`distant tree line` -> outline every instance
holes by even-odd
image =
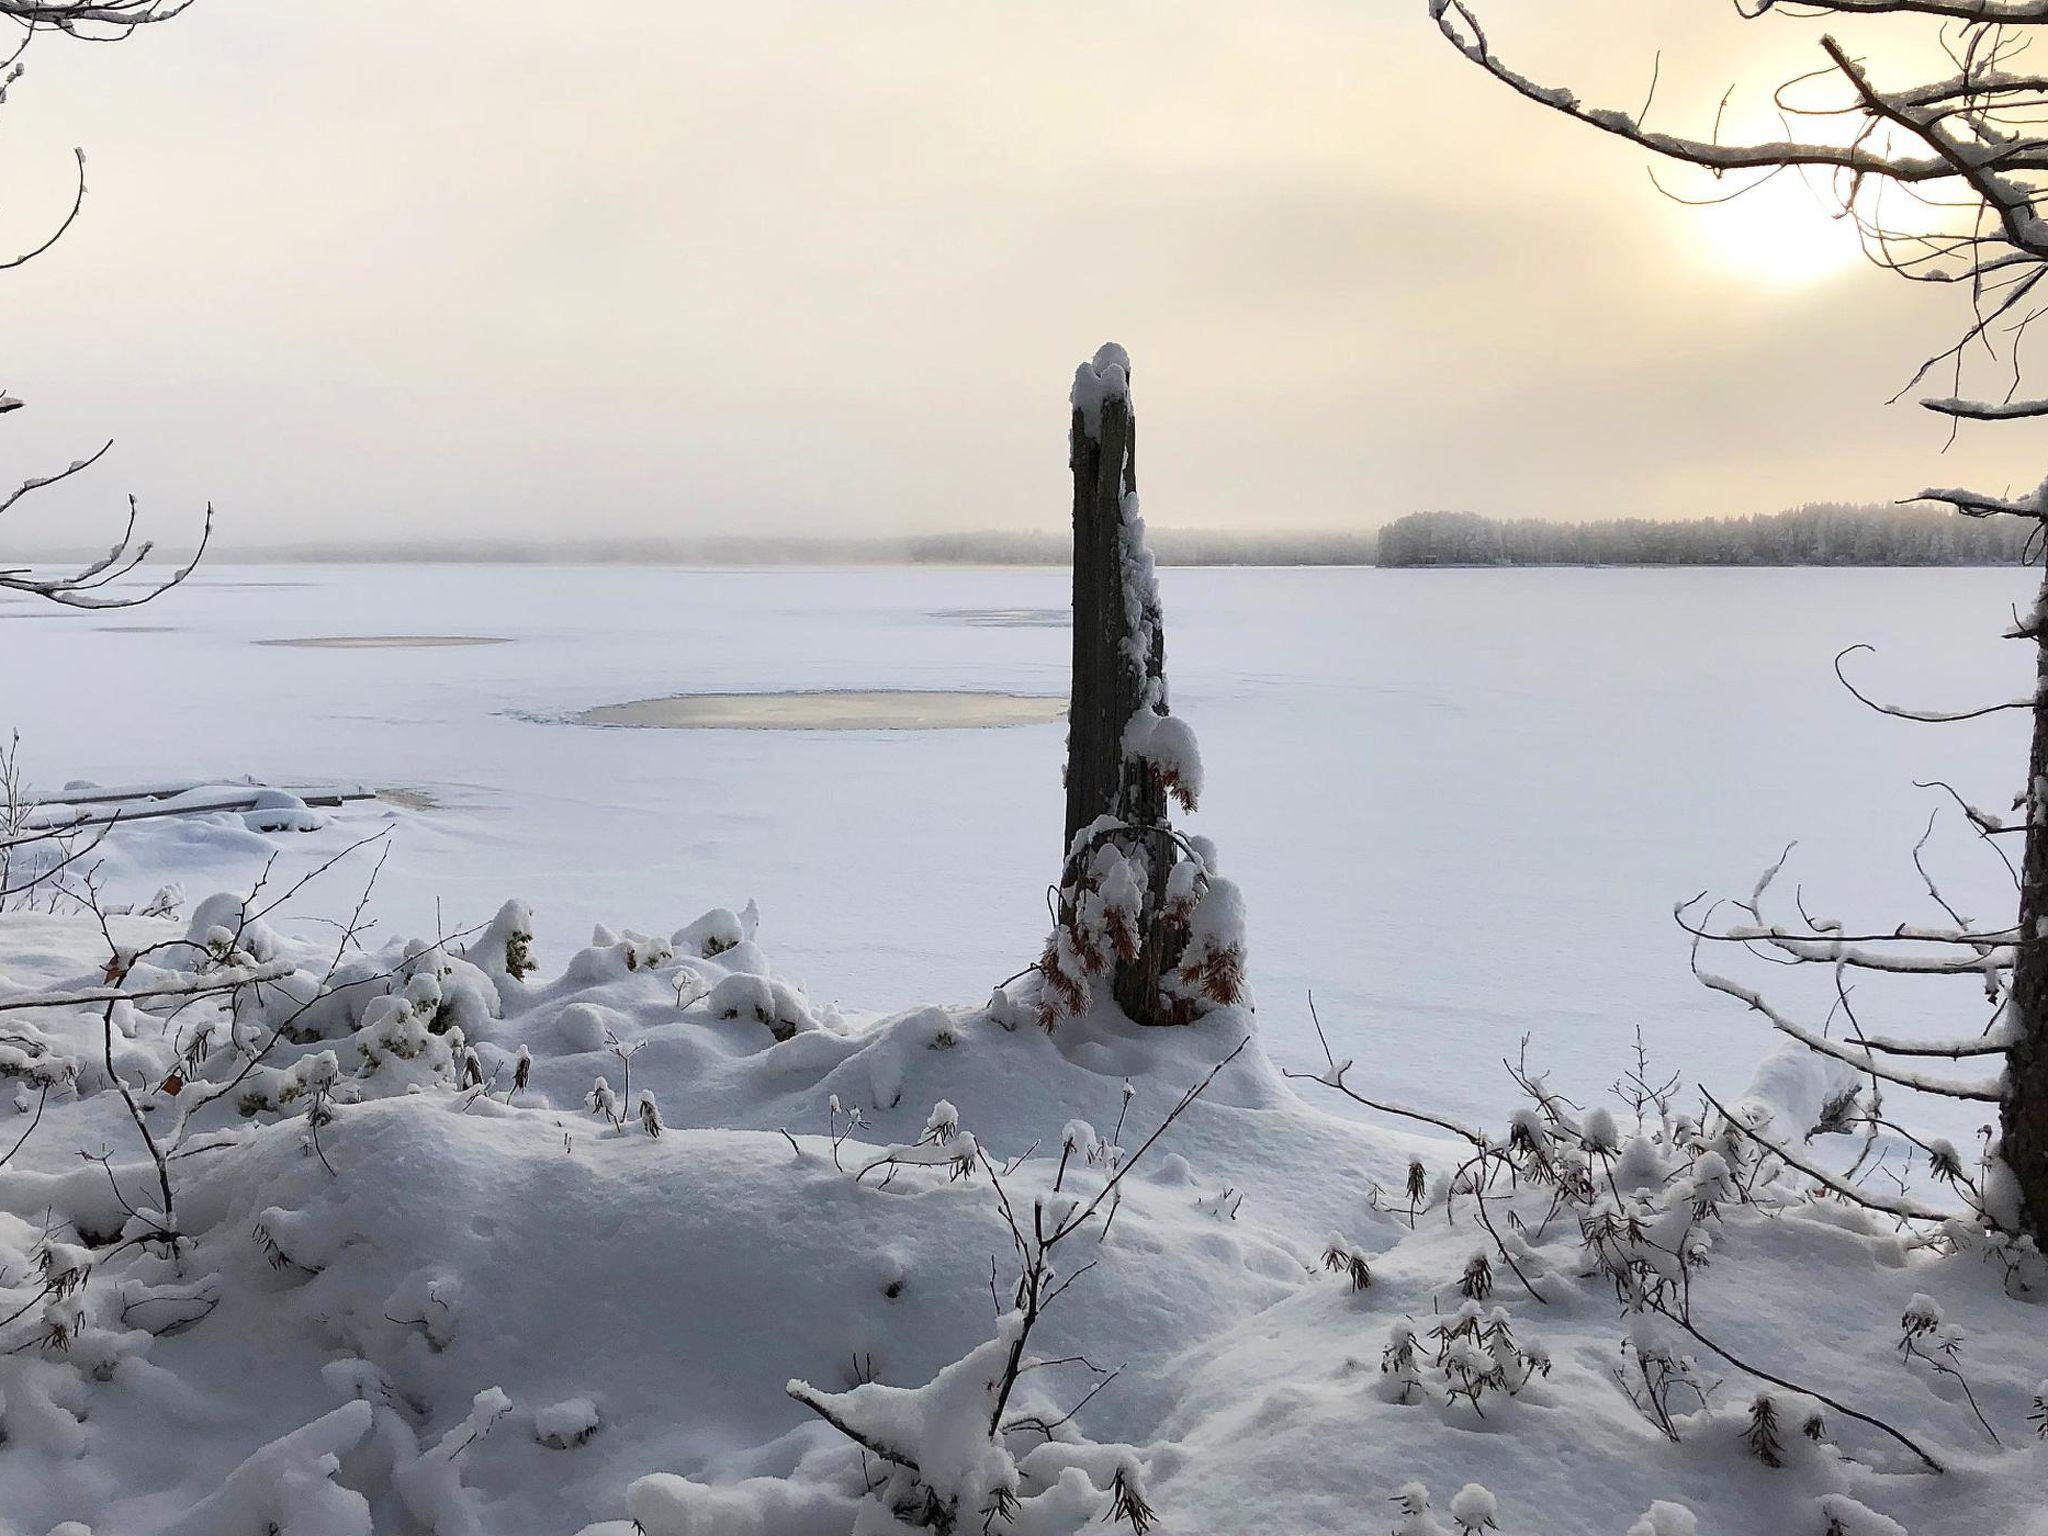
[[[1980,520],[1919,508],[1816,504],[1781,513],[1740,518],[1657,521],[1638,518],[1576,523],[1494,519],[1466,511],[1407,514],[1376,531],[1335,532],[1151,529],[1148,540],[1160,564],[1171,566],[1261,566],[1728,565],[1950,566],[2013,563],[2019,560],[2027,528],[2010,519]],[[724,535],[513,542],[482,538],[392,543],[301,545],[232,550],[227,558],[245,561],[612,563],[741,566],[868,564],[1066,566],[1071,558],[1072,535],[1064,531],[988,530],[889,536]]]
[[[1423,512],[1401,517],[1379,530],[1377,564],[1391,567],[1439,565],[1960,566],[2017,563],[2031,527],[2012,519],[1967,519],[1949,511],[1907,506],[1860,506],[1826,503],[1765,515],[1668,521],[1631,518],[1592,522],[1555,522],[1532,519],[1499,520],[1468,512]]]
[[[1374,531],[1320,533],[1192,530],[1152,527],[1147,540],[1158,562],[1170,566],[1372,565],[1378,537]],[[1071,557],[1072,535],[1064,530],[1057,532],[960,532],[910,537],[904,551],[914,564],[1066,565]]]

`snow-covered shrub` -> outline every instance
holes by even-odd
[[[1186,1004],[1191,1015],[1198,1016],[1214,1007],[1234,1005],[1244,1000],[1247,950],[1244,904],[1235,882],[1205,873],[1199,878],[1197,895],[1186,923],[1186,937],[1177,966],[1168,979],[1169,990]]]
[[[1147,927],[1157,927],[1162,948],[1160,1011],[1166,1022],[1184,1023],[1247,1001],[1246,968],[1248,947],[1242,896],[1234,883],[1214,873],[1213,856],[1190,853],[1171,867],[1159,911],[1151,911],[1148,852],[1132,843],[1119,843],[1124,824],[1107,817],[1077,834],[1067,864],[1072,876],[1061,888],[1060,916],[1038,961],[1039,1022],[1048,1028],[1087,1010],[1096,988],[1111,979],[1118,965],[1137,961]]]
[[[1668,1501],[1658,1500],[1653,1502],[1645,1512],[1629,1529],[1625,1536],[1698,1536],[1697,1520],[1691,1511],[1684,1506]]]
[[[766,1027],[777,1044],[789,1040],[798,1033],[819,1027],[806,998],[795,988],[766,976],[735,972],[722,978],[711,990],[706,1004],[713,1017],[729,1020],[748,1018]]]
[[[1348,1241],[1339,1233],[1333,1233],[1326,1244],[1323,1256],[1323,1266],[1328,1271],[1346,1276],[1354,1292],[1364,1291],[1370,1286],[1372,1278],[1367,1252]]]
[[[1122,744],[1126,759],[1148,766],[1185,811],[1194,811],[1203,786],[1202,759],[1195,733],[1184,719],[1161,713],[1149,706],[1135,713],[1126,725]]]
[[[1766,1466],[1776,1468],[1786,1466],[1788,1453],[1787,1437],[1795,1433],[1814,1443],[1825,1438],[1825,1420],[1818,1403],[1800,1396],[1797,1400],[1765,1390],[1754,1396],[1747,1410],[1747,1423],[1744,1439],[1751,1453]]]
[[[569,971],[572,975],[585,975],[600,972],[606,968],[594,959],[601,954],[628,973],[651,970],[666,964],[674,958],[676,951],[671,941],[626,930],[616,934],[604,925],[598,925],[594,930],[590,949],[582,952],[572,960]]]
[[[1476,1300],[1467,1300],[1431,1328],[1429,1336],[1434,1342],[1435,1384],[1445,1404],[1465,1402],[1483,1419],[1489,1396],[1516,1397],[1536,1378],[1550,1373],[1548,1353],[1534,1340],[1525,1345],[1516,1339],[1510,1314],[1503,1306],[1484,1310]],[[1398,1324],[1384,1355],[1382,1369],[1392,1380],[1400,1402],[1423,1380],[1415,1360],[1415,1339],[1412,1324]]]
[[[532,950],[534,931],[531,912],[526,903],[515,899],[504,903],[485,930],[465,949],[465,956],[502,987],[508,982],[515,986],[538,968]]]
[[[432,972],[416,973],[402,991],[389,993],[372,1001],[352,1039],[364,1073],[391,1071],[408,1073],[408,1081],[433,1082],[456,1076],[466,1057],[466,1037],[460,1029],[447,1027],[437,1031],[434,1026],[441,1012],[442,996],[438,979]]]
[[[1450,1506],[1451,1517],[1463,1536],[1481,1536],[1481,1532],[1498,1529],[1498,1503],[1492,1493],[1477,1483],[1467,1483],[1453,1496]]]
[[[726,908],[714,908],[673,933],[671,942],[676,953],[697,958],[714,958],[753,939],[758,926],[759,913],[755,903],[750,900],[742,912],[737,914]]]
[[[1382,1354],[1381,1369],[1394,1402],[1405,1404],[1414,1400],[1422,1385],[1417,1337],[1413,1325],[1405,1320],[1397,1320],[1390,1328],[1389,1337]]]
[[[240,1112],[245,1116],[284,1109],[316,1094],[330,1091],[340,1079],[339,1061],[332,1050],[299,1057],[290,1067],[280,1069],[259,1065],[252,1067],[245,1078],[237,1101]]]
[[[1909,1536],[1906,1527],[1843,1493],[1830,1493],[1822,1496],[1819,1503],[1824,1522],[1822,1536]]]
[[[1401,1487],[1392,1501],[1400,1518],[1393,1530],[1393,1536],[1452,1536],[1436,1518],[1431,1510],[1428,1487],[1420,1481],[1411,1481]]]
[[[601,1428],[602,1421],[596,1406],[588,1396],[569,1398],[536,1410],[533,1417],[534,1437],[542,1444],[554,1449],[570,1449],[587,1443]]]

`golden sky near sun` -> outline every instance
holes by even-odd
[[[211,496],[237,543],[415,535],[527,537],[1056,526],[1064,516],[1064,390],[1074,362],[1113,336],[1135,355],[1148,513],[1161,525],[1351,527],[1428,506],[1543,516],[1744,513],[1815,499],[1882,499],[1930,482],[2032,483],[2031,426],[1974,429],[1944,458],[1940,423],[1885,399],[1960,319],[1956,300],[1859,267],[1853,237],[1791,176],[1730,207],[1684,209],[1656,195],[1641,154],[1516,99],[1450,52],[1417,0],[1041,4],[907,0],[652,1],[584,17],[544,0],[199,0],[184,18],[113,48],[39,41],[4,116],[0,236],[32,243],[67,199],[67,146],[87,146],[92,191],[82,223],[51,256],[9,275],[1,385],[32,406],[8,419],[10,463],[24,474],[120,439],[92,486],[14,537],[65,538],[131,488],[170,522]],[[1746,22],[1709,0],[1502,0],[1478,6],[1500,51],[1532,73],[1633,110],[1663,49],[1658,125],[1704,129],[1726,84],[1740,78],[1730,129],[1769,127],[1766,85],[1818,60],[1816,22]]]

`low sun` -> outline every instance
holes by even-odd
[[[1714,266],[1775,284],[1794,286],[1815,282],[1846,270],[1864,259],[1855,224],[1850,219],[1830,216],[1836,210],[1795,174],[1786,172],[1725,203],[1685,210],[1687,229],[1699,254]]]

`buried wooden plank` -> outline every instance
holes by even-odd
[[[51,791],[24,791],[21,798],[33,806],[89,806],[134,801],[158,801],[185,795],[197,790],[213,788],[247,794],[278,790],[294,795],[310,806],[336,806],[349,801],[376,798],[377,790],[361,783],[268,784],[247,780],[193,779]]]
[[[284,793],[308,807],[336,807],[344,803],[375,798],[375,791],[363,786],[212,786],[201,783],[177,792],[135,794],[121,798],[74,802],[44,802],[22,822],[22,831],[37,832],[92,828],[165,817],[192,816],[225,812],[244,813],[265,809],[264,800],[273,794]]]

